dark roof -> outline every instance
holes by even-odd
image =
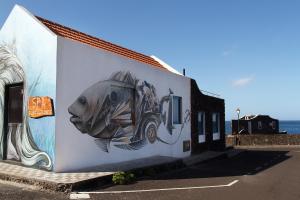
[[[269,118],[274,120],[278,120],[271,117],[268,115],[262,115],[258,114],[260,115],[246,115],[240,118],[240,120],[251,120],[257,118]]]
[[[98,38],[89,35],[78,31],[48,20],[44,19],[40,17],[36,16],[37,19],[39,20],[52,31],[56,34],[62,37],[77,41],[98,48],[118,54],[134,60],[148,64],[156,68],[163,69],[161,70],[169,71],[165,68],[158,62],[149,56],[142,54],[126,48],[116,45]]]

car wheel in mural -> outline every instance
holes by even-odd
[[[185,125],[189,120],[190,113],[189,110],[186,111],[184,121],[181,126],[180,133],[176,141],[171,143],[163,140],[158,136],[158,129],[163,122],[170,135],[173,135],[172,116],[172,97],[173,93],[171,89],[168,94],[159,99],[157,96],[155,87],[146,81],[142,81],[136,78],[129,72],[120,71],[115,73],[107,80],[98,82],[86,89],[68,109],[71,116],[70,120],[81,133],[87,134],[97,139],[95,140],[97,144],[103,151],[108,152],[111,142],[116,147],[128,150],[138,150],[148,143],[152,144],[158,141],[168,144],[173,144],[177,142]],[[168,105],[168,110],[164,112],[164,105]]]
[[[158,124],[153,120],[149,119],[151,120],[147,120],[147,122],[145,123],[143,128],[141,129],[145,131],[145,134],[149,142],[152,144],[156,141],[157,135]]]
[[[40,150],[35,143],[32,137],[31,132],[28,121],[27,110],[27,105],[28,104],[24,103],[23,114],[23,123],[15,126],[8,126],[8,138],[7,145],[9,148],[9,156],[10,156],[26,165],[30,166],[37,165],[42,168],[50,170],[52,167],[52,163],[50,158],[47,153]],[[25,74],[21,63],[17,57],[14,52],[13,47],[6,45],[0,45],[0,113],[2,113],[0,116],[0,159],[3,159],[4,155],[4,125],[4,115],[5,89],[5,85],[10,84],[19,83],[24,82],[24,88],[23,93],[25,102],[27,102],[28,97],[27,90],[29,90],[28,86],[26,83]],[[33,89],[34,85],[29,89]],[[9,134],[13,132],[15,134]]]

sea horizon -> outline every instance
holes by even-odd
[[[279,131],[287,131],[288,134],[300,134],[300,120],[279,120]],[[225,121],[225,132],[226,134],[230,134],[232,133],[231,128],[231,121]]]

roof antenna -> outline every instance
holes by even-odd
[[[185,68],[183,68],[183,76],[185,76]]]

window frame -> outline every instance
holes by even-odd
[[[206,113],[203,111],[199,111],[197,117],[197,126],[198,142],[200,143],[204,143],[206,140],[206,124],[205,126],[206,120]],[[199,123],[201,122],[202,124],[202,133],[200,133]],[[202,121],[199,120],[200,116],[202,116]]]
[[[212,120],[211,118],[212,122],[212,126],[213,140],[220,140],[220,113],[218,112],[213,112],[212,115]],[[215,119],[216,119],[217,127],[217,132],[214,131],[214,116],[216,116]]]
[[[183,97],[179,96],[172,95],[172,124],[176,125],[181,124],[182,124],[182,98]],[[174,99],[177,98],[178,98],[178,101],[176,102],[179,102],[178,107],[179,105],[178,111],[179,117],[178,115],[178,120],[180,121],[176,122],[178,121],[174,121],[174,114],[175,116],[174,108],[175,104],[174,106]]]
[[[259,128],[257,129],[262,130],[262,121],[258,121],[258,125],[257,123],[258,127]]]
[[[205,120],[206,116],[205,118],[205,112],[201,111],[198,112],[197,124],[198,126],[200,121],[199,120],[199,116],[202,115],[202,121],[201,121],[203,125],[202,128],[202,133],[200,133],[199,125],[198,127],[197,125],[198,131],[198,135],[205,135],[205,131],[206,133],[205,128],[205,124],[206,118]]]
[[[275,130],[276,128],[276,121],[272,121],[272,129]]]

